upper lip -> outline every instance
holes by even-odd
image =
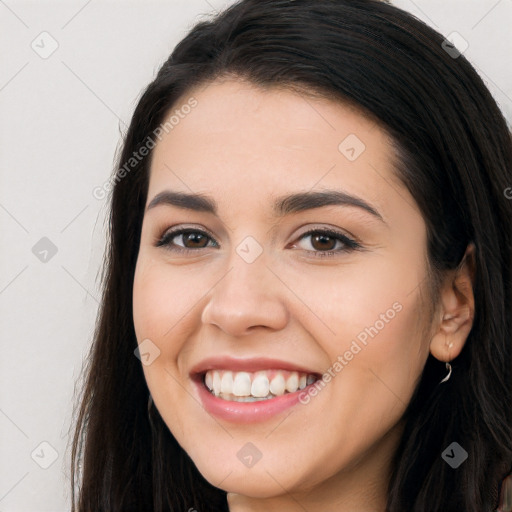
[[[260,370],[279,369],[317,375],[319,373],[298,364],[281,360],[261,357],[247,358],[234,358],[230,356],[217,356],[204,359],[191,368],[190,375],[195,376],[206,373],[209,370],[221,369],[222,370],[255,372]]]

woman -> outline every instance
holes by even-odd
[[[74,511],[143,511],[300,510],[317,511],[496,511],[501,483],[511,469],[511,219],[512,147],[505,120],[479,76],[464,57],[446,46],[443,37],[404,11],[377,0],[242,0],[211,21],[198,23],[179,44],[141,97],[126,135],[113,188],[104,292],[73,444],[72,476],[78,496]]]

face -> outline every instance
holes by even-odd
[[[426,277],[426,226],[413,198],[395,176],[390,141],[380,127],[341,103],[309,97],[283,89],[261,89],[245,82],[226,80],[193,90],[172,109],[178,109],[193,96],[197,103],[158,141],[152,156],[148,194],[133,288],[133,316],[137,339],[150,353],[143,368],[152,399],[171,432],[209,482],[232,493],[263,498],[343,487],[357,471],[364,470],[378,480],[399,438],[400,420],[421,373],[429,352],[422,292]],[[186,198],[189,194],[200,195],[201,200]]]

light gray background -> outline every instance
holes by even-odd
[[[105,243],[105,201],[93,198],[92,190],[106,182],[113,166],[115,153],[140,93],[187,30],[202,17],[234,2],[217,0],[119,1],[98,0],[61,2],[0,0],[0,227],[1,231],[0,274],[1,349],[0,359],[0,512],[31,512],[64,511],[70,509],[68,431],[71,419],[74,387],[91,340],[99,298],[98,278]],[[393,3],[409,11],[447,36],[455,30],[470,44],[464,55],[475,65],[510,122],[512,118],[512,75],[510,57],[512,50],[512,0],[398,0]],[[32,248],[45,236],[55,245],[58,252],[35,255]],[[59,46],[47,59],[39,55],[50,50],[54,40]],[[39,35],[46,30],[51,36]]]

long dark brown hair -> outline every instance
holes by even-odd
[[[405,415],[405,430],[395,455],[389,488],[387,510],[391,512],[488,512],[496,509],[501,480],[512,470],[511,408],[512,400],[511,300],[512,242],[511,216],[512,142],[504,117],[476,71],[462,55],[457,57],[443,45],[443,36],[409,14],[385,2],[373,0],[241,0],[213,18],[196,24],[178,45],[141,96],[124,139],[113,181],[109,220],[109,239],[102,278],[103,292],[92,347],[83,369],[85,382],[77,403],[76,428],[72,444],[71,465],[73,512],[227,511],[226,492],[209,485],[171,434],[155,407],[148,408],[148,390],[140,362],[134,354],[137,345],[132,314],[132,288],[148,185],[150,154],[124,173],[118,171],[147,140],[180,98],[194,87],[222,77],[237,77],[261,87],[283,86],[305,90],[350,104],[378,121],[390,135],[399,158],[396,173],[418,203],[427,226],[429,262],[433,278],[458,265],[470,241],[476,247],[475,308],[474,324],[463,350],[453,362],[453,376],[440,387],[444,366],[430,355]],[[466,462],[454,470],[441,458],[442,451],[456,441],[469,453]]]

